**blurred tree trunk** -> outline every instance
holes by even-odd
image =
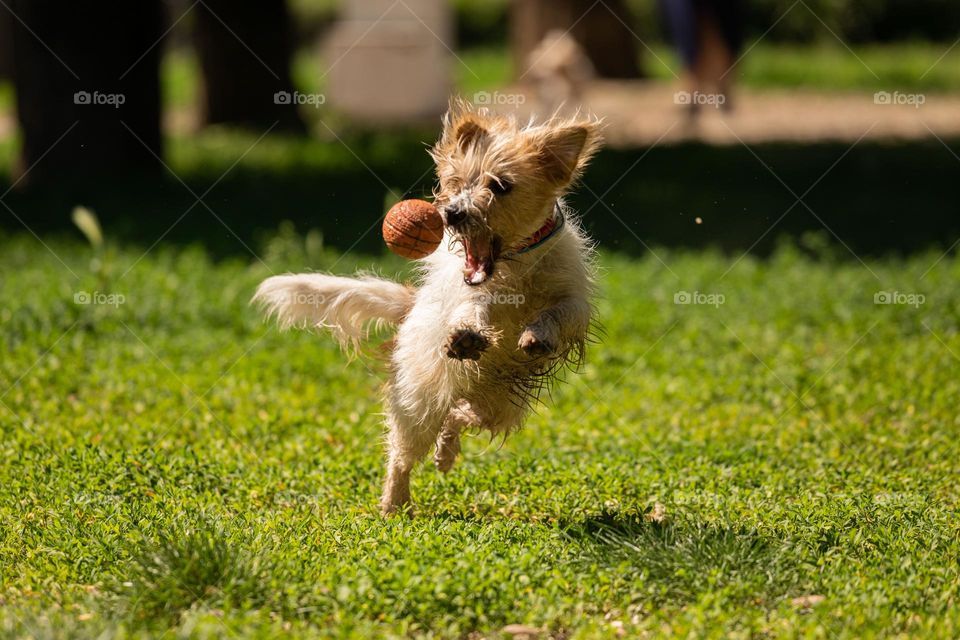
[[[6,0],[12,15],[13,66],[18,120],[24,136],[18,172],[30,171],[24,178],[30,182],[138,168],[158,169],[162,151],[159,77],[160,45],[154,46],[163,34],[163,12],[160,0],[113,0],[64,2],[56,0]]]
[[[226,123],[264,129],[279,121],[278,128],[305,133],[306,128],[298,113],[296,104],[277,97],[277,93],[293,95],[293,86],[289,70],[292,44],[288,11],[284,0],[245,1],[237,0],[206,0],[196,6],[195,38],[204,80],[204,123],[209,124]]]
[[[638,40],[628,27],[631,18],[623,0],[605,0],[601,3],[594,0],[512,0],[511,35],[516,69],[520,75],[527,70],[527,59],[530,53],[549,31],[556,29],[570,33],[582,47],[591,61],[598,76],[606,78],[636,78],[640,76],[638,61]]]
[[[14,18],[6,8],[0,5],[0,79],[11,79],[13,74],[12,45],[12,22]]]

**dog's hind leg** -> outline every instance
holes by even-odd
[[[437,438],[434,459],[435,465],[439,471],[446,473],[453,467],[456,458],[460,452],[460,442],[461,426],[458,422],[447,419]]]
[[[480,426],[480,419],[473,410],[469,402],[461,398],[451,409],[445,419],[436,441],[436,450],[434,456],[434,462],[438,470],[445,473],[451,469],[460,450],[460,437],[462,429],[471,426]]]
[[[439,428],[430,428],[392,410],[388,410],[387,424],[389,430],[387,436],[387,472],[380,505],[383,515],[389,515],[402,510],[408,510],[410,502],[410,473],[415,464],[427,454],[434,442]]]

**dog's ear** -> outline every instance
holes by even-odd
[[[455,97],[451,99],[448,110],[443,119],[443,126],[442,141],[445,147],[458,149],[462,152],[466,151],[470,146],[477,144],[489,135],[480,118],[471,105],[463,99]]]
[[[467,119],[459,122],[456,127],[454,135],[458,148],[462,151],[466,151],[469,147],[477,144],[488,135],[488,131],[476,121],[472,119]]]
[[[565,186],[578,176],[600,145],[599,132],[599,124],[592,122],[586,122],[546,129],[540,136],[538,160],[546,178],[557,185]]]

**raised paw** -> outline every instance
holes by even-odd
[[[536,358],[547,356],[555,351],[555,347],[552,343],[536,333],[533,329],[528,328],[524,330],[519,339],[518,346],[524,353],[531,357]]]
[[[451,358],[455,358],[461,360],[479,360],[483,352],[488,348],[490,343],[488,339],[478,332],[472,329],[466,328],[461,328],[450,334],[447,343],[447,350],[446,355]]]

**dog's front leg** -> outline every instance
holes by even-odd
[[[498,335],[489,324],[489,297],[482,292],[470,294],[468,298],[460,303],[450,316],[450,324],[451,328],[446,344],[446,356],[460,360],[479,360],[484,351],[497,341]]]
[[[522,331],[517,346],[530,357],[538,358],[550,355],[585,340],[591,319],[592,309],[587,299],[575,297],[566,297],[556,304],[541,311]]]

